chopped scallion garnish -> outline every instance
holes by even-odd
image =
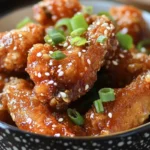
[[[87,42],[88,41],[84,38],[78,36],[71,39],[71,45],[80,46],[82,46],[86,44]]]
[[[108,102],[116,100],[115,99],[115,94],[114,89],[110,88],[104,88],[100,90],[99,91],[99,95],[102,102]]]
[[[44,38],[44,41],[49,44],[52,45],[53,45],[53,42],[50,36],[48,35],[47,34]]]
[[[55,26],[56,28],[60,28],[64,26],[67,27],[68,34],[70,34],[72,31],[72,27],[70,21],[70,19],[68,18],[65,18],[58,20]]]
[[[73,30],[75,30],[79,28],[83,28],[87,29],[88,27],[88,25],[85,18],[84,18],[83,14],[79,13],[78,12],[75,16],[74,14],[74,18],[73,16],[70,21],[71,21],[71,25]]]
[[[141,53],[143,47],[144,48],[146,47],[144,46],[150,45],[150,39],[146,39],[142,41],[141,41],[137,44],[137,48]]]
[[[107,39],[107,37],[103,35],[101,35],[97,38],[97,42],[102,43],[104,43]]]
[[[105,15],[106,16],[112,21],[114,22],[114,20],[112,16],[111,16],[109,12],[102,11],[97,14],[100,16]]]
[[[52,56],[50,57],[56,60],[61,60],[67,57],[66,56],[62,51],[56,50],[58,51],[54,51],[50,56]]]
[[[97,113],[99,113],[104,112],[104,108],[101,100],[100,99],[93,102],[93,103]]]
[[[83,125],[84,123],[84,119],[80,114],[80,113],[73,109],[70,109],[70,107],[67,111],[67,113],[72,122],[76,124],[77,125]]]
[[[86,30],[85,28],[79,28],[71,32],[71,36],[73,37],[82,35]]]
[[[16,28],[19,29],[25,26],[26,24],[34,22],[28,17],[25,17],[24,19],[17,24]]]
[[[93,6],[83,6],[83,8],[82,12],[85,14],[89,14],[89,15],[93,13]]]
[[[128,34],[123,34],[119,32],[116,34],[116,36],[117,38],[121,47],[127,50],[131,49],[133,45],[133,41],[132,37]]]
[[[49,37],[51,38],[54,45],[56,45],[65,41],[66,40],[65,36],[61,33],[61,31],[54,29],[50,30],[48,32]]]

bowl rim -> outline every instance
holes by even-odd
[[[110,140],[118,138],[123,138],[131,136],[135,134],[139,134],[144,132],[146,133],[147,130],[150,130],[150,122],[147,123],[137,127],[131,129],[126,131],[114,133],[114,134],[99,136],[79,136],[71,137],[63,136],[57,137],[53,136],[43,135],[35,133],[30,132],[28,131],[22,130],[14,126],[8,124],[4,122],[0,121],[0,129],[1,129],[17,132],[17,133],[29,135],[34,136],[40,138],[38,137],[49,139],[54,139],[61,140],[59,139],[68,140],[82,140],[86,141],[91,140]]]
[[[139,126],[126,131],[119,132],[108,135],[98,136],[78,136],[72,137],[62,136],[58,137],[43,135],[30,132],[23,130],[20,129],[14,126],[8,124],[4,122],[0,121],[0,129],[5,130],[13,131],[17,132],[21,134],[26,134],[37,137],[39,138],[39,137],[48,139],[67,140],[86,140],[84,141],[93,140],[111,140],[117,138],[123,138],[129,136],[131,136],[135,134],[143,133],[145,131],[150,130],[150,122],[144,124]],[[93,0],[92,1],[94,4],[94,1],[96,2],[96,1],[100,2],[111,3],[110,5],[112,4],[123,5],[123,3],[109,0],[105,1],[105,0]],[[10,13],[16,11],[30,6],[32,4],[30,4],[27,6],[18,8],[9,12],[2,16],[2,18],[6,16]],[[150,12],[140,9],[143,11],[143,14],[146,14],[150,16]],[[85,0],[80,0],[82,2],[80,3],[84,2],[86,1]],[[91,0],[86,0],[87,1],[85,2],[91,1]]]

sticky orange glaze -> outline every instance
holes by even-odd
[[[42,26],[34,24],[29,24],[27,25],[21,29],[15,30],[11,30],[10,32],[0,33],[0,71],[8,71],[6,72],[15,71],[22,71],[26,66],[28,50],[35,44],[41,42],[43,42],[44,30]]]
[[[103,113],[96,113],[94,106],[88,111],[85,117],[86,120],[85,125],[86,130],[88,135],[98,136],[99,135],[105,135],[122,131],[125,131],[138,126],[144,123],[146,119],[148,119],[150,111],[150,73],[149,71],[139,76],[138,76],[136,80],[135,80],[129,85],[124,88],[115,90],[115,94],[116,96],[115,101],[106,103],[104,103],[104,108],[105,112]]]
[[[38,3],[39,4],[34,5],[33,10],[35,20],[39,22],[40,24],[45,25],[52,25],[56,23],[56,21],[62,18],[69,18],[73,16],[73,15],[81,10],[81,5],[78,0],[44,0]]]
[[[144,72],[149,69],[150,69],[150,57],[147,55],[146,54],[137,52],[137,50],[131,50],[129,51],[118,48],[118,49],[113,57],[111,57],[111,55],[106,59],[104,67],[103,66],[103,76],[108,77],[105,79],[101,76],[102,74],[100,74],[101,79],[99,79],[100,81],[98,82],[105,82],[104,85],[104,86],[108,85],[107,86],[118,88],[119,87],[123,87],[128,84],[132,82],[132,80],[136,78],[140,73]]]
[[[89,43],[84,46],[77,47],[75,46],[71,46],[69,36],[67,42],[65,42],[63,46],[57,47],[53,47],[46,44],[45,45],[39,44],[33,46],[30,51],[28,57],[27,69],[26,70],[35,84],[34,91],[38,97],[45,102],[49,102],[52,107],[59,109],[64,106],[77,99],[88,91],[90,90],[97,78],[97,71],[99,71],[104,61],[104,58],[109,49],[113,49],[116,48],[117,42],[114,33],[115,29],[110,20],[103,16],[104,17],[98,17],[96,21],[89,27],[85,37]],[[59,61],[51,58],[50,54],[57,49],[61,50],[67,57],[64,59]],[[109,38],[102,44],[98,43],[97,38],[101,35],[105,35]]]
[[[122,6],[117,7],[113,7],[110,9],[110,13],[116,22],[117,28],[118,31],[122,31],[121,32],[130,34],[133,38],[135,43],[137,43],[142,40],[148,36],[148,28],[144,19],[143,18],[141,11],[139,9],[132,6],[128,6],[124,5]]]
[[[5,93],[2,98],[2,103],[7,103],[7,106],[11,116],[13,120],[20,129],[36,133],[45,135],[62,136],[69,136],[71,137],[79,135],[81,136],[85,134],[82,128],[73,124],[69,119],[66,113],[59,113],[50,110],[48,106],[49,105],[43,104],[32,94],[32,89],[33,85],[29,82],[22,79],[13,78],[12,77],[10,82],[5,85],[3,92]]]

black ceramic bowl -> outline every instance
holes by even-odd
[[[150,150],[150,123],[148,123],[144,125],[126,132],[116,134],[108,136],[102,137],[77,137],[73,138],[61,137],[57,137],[45,136],[34,134],[28,132],[22,131],[15,127],[9,125],[2,122],[0,122],[0,150]],[[3,31],[8,30],[15,27],[16,23],[20,20],[26,16],[32,16],[31,6],[23,8],[22,8],[12,12],[3,17],[1,17],[0,22],[0,31]],[[95,12],[107,10],[114,5],[119,5],[118,3],[96,0],[82,0],[81,2],[86,5],[94,6],[94,8]],[[143,16],[147,21],[150,28],[150,14],[146,12],[143,12]]]

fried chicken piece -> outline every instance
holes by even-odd
[[[85,125],[86,131],[88,135],[98,136],[99,135],[105,135],[114,133],[122,131],[125,131],[138,126],[142,124],[148,119],[150,112],[150,71],[138,76],[132,83],[124,88],[120,89],[115,89],[115,92],[116,96],[115,101],[106,103],[102,103],[104,104],[104,113],[96,113],[94,106],[88,111],[85,117],[86,118]]]
[[[33,10],[35,20],[39,22],[40,24],[45,25],[53,25],[57,22],[56,21],[62,18],[71,18],[73,15],[81,10],[81,6],[78,0],[44,0],[38,3],[39,4],[34,5]]]
[[[118,49],[113,57],[109,57],[105,62],[105,64],[102,70],[104,71],[100,72],[98,80],[98,84],[100,85],[100,84],[106,87],[106,86],[111,87],[117,88],[124,87],[129,84],[140,74],[145,71],[150,69],[150,57],[146,54],[137,52],[137,50],[131,50],[129,51],[118,48]]]
[[[62,60],[56,60],[51,58],[49,54],[56,50],[52,46],[45,44],[46,45],[38,44],[33,46],[30,51],[28,57],[27,69],[26,70],[35,84],[34,91],[39,98],[44,102],[48,102],[53,107],[59,109],[63,108],[67,105],[72,101],[74,101],[91,89],[93,85],[97,78],[97,73],[100,69],[104,61],[104,58],[107,52],[111,49],[115,50],[117,43],[115,36],[115,29],[111,21],[107,19],[104,15],[103,17],[97,17],[96,21],[91,25],[90,25],[85,37],[89,43],[84,46],[77,47],[69,44],[69,38],[64,45],[65,47],[58,47],[67,57]],[[104,35],[108,38],[106,40],[103,44],[97,43],[97,39],[100,35]]]
[[[50,110],[48,106],[48,105],[41,103],[32,93],[32,89],[33,85],[25,80],[21,79],[13,78],[12,77],[10,82],[6,84],[3,91],[4,93],[2,98],[2,102],[7,104],[8,109],[13,120],[15,122],[19,129],[25,130],[27,131],[45,135],[60,136],[68,136],[72,137],[76,135],[81,135],[79,136],[85,135],[82,128],[78,126],[73,124],[69,119],[66,113],[58,113]]]
[[[137,43],[142,40],[148,36],[148,26],[147,26],[145,21],[142,15],[142,12],[138,9],[132,6],[128,6],[124,5],[125,6],[113,7],[110,10],[111,17],[112,16],[116,22],[117,27],[117,31],[124,32],[122,33],[127,33],[132,36],[135,43]]]
[[[14,71],[18,72],[23,70],[26,66],[27,58],[28,51],[33,45],[34,44],[38,43],[43,42],[44,32],[44,30],[42,26],[35,24],[29,24],[24,27],[20,29],[16,30],[11,30],[10,32],[0,33],[0,72],[3,71],[9,72]]]

